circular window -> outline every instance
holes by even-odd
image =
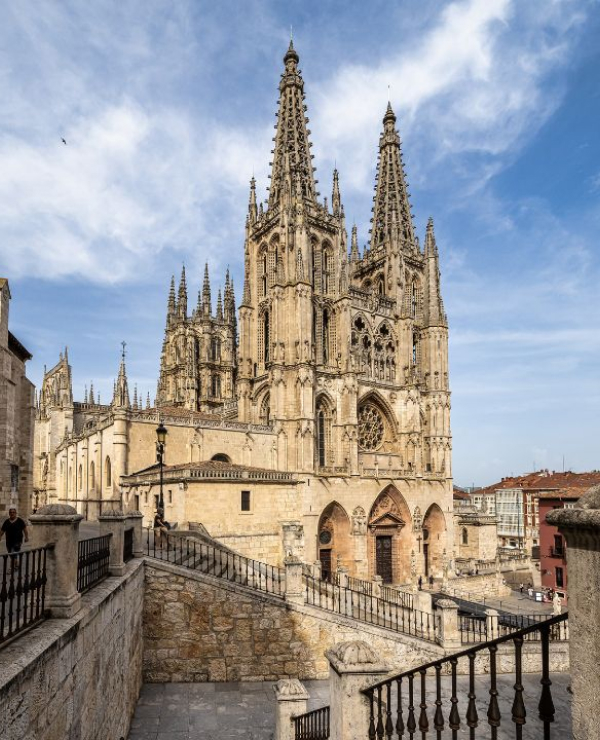
[[[319,541],[321,545],[327,545],[331,543],[332,537],[331,532],[325,530],[320,533],[319,537]]]
[[[381,415],[377,408],[371,404],[367,404],[359,409],[358,418],[358,443],[361,448],[366,451],[375,451],[381,446],[384,434],[384,423]]]

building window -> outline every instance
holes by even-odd
[[[412,349],[412,363],[413,367],[416,367],[418,358],[418,337],[416,333],[413,334]]]
[[[317,462],[320,467],[326,466],[331,456],[331,435],[332,417],[331,412],[327,404],[321,398],[317,403],[316,411],[317,429],[316,427],[317,437]]]
[[[213,338],[211,344],[211,359],[214,361],[219,361],[221,357],[221,342],[219,338]]]
[[[414,319],[417,314],[417,286],[416,282],[412,282],[411,305],[411,315]]]
[[[554,535],[554,555],[559,556],[563,556],[564,552],[563,539],[561,535]]]
[[[109,457],[107,455],[105,462],[105,486],[109,488],[112,484],[112,479],[111,462]]]
[[[462,544],[464,545],[468,545],[468,532],[467,528],[463,528],[462,533]]]
[[[323,323],[322,328],[323,356],[323,363],[327,364],[329,360],[330,350],[330,318],[328,310],[324,310],[322,319]]]
[[[556,587],[559,588],[564,588],[563,569],[562,567],[556,567],[555,572],[555,579]]]
[[[322,273],[322,291],[325,295],[330,292],[331,284],[331,271],[332,259],[329,250],[324,250],[322,257],[322,264],[323,268]]]
[[[82,464],[80,464],[78,470],[78,474],[79,478],[78,485],[79,490],[81,491],[83,487],[83,471]]]
[[[247,490],[243,490],[241,493],[241,511],[246,512],[250,512],[251,508],[251,492]]]
[[[220,398],[221,392],[221,380],[219,375],[213,375],[211,379],[211,394],[213,398]]]
[[[168,490],[168,503],[171,504],[172,504],[173,500],[172,490]]]
[[[231,460],[229,456],[223,453],[218,453],[214,455],[213,455],[211,459],[213,461],[221,462],[226,463],[231,463]]]
[[[95,463],[92,461],[90,465],[89,478],[89,488],[92,490],[96,489],[95,488]]]
[[[261,404],[260,408],[259,419],[259,423],[263,425],[270,425],[270,395],[268,392],[264,397]]]
[[[148,494],[147,490],[144,494],[144,502],[147,506],[148,502]]]
[[[269,362],[270,326],[269,321],[269,312],[265,311],[259,323],[259,357],[265,365]]]

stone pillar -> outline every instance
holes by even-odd
[[[276,719],[275,740],[294,740],[295,736],[293,722],[291,721],[292,717],[301,715],[307,712],[307,703],[310,696],[303,685],[299,680],[295,679],[285,679],[279,680],[273,688],[275,692],[277,704],[276,709]]]
[[[124,533],[126,516],[122,511],[116,510],[111,510],[99,515],[98,520],[100,524],[100,535],[112,534],[110,542],[110,547],[109,570],[111,575],[120,576],[124,574],[125,570],[125,564],[123,560]]]
[[[372,592],[374,597],[381,598],[382,594],[383,578],[376,574],[373,578],[373,585]]]
[[[83,518],[73,507],[63,504],[53,504],[42,507],[36,514],[29,516],[32,527],[32,539],[35,547],[46,545],[54,545],[48,552],[46,564],[47,583],[45,605],[50,610],[52,618],[70,618],[79,611],[81,604],[81,596],[77,589],[77,579],[79,524]]]
[[[285,557],[284,563],[285,569],[285,598],[288,602],[300,604],[304,604],[304,591],[302,579],[302,561],[298,558],[294,556]]]
[[[447,650],[452,651],[457,651],[462,648],[461,637],[458,625],[458,605],[450,599],[442,599],[437,602],[436,607],[439,615],[437,640],[440,645]]]
[[[370,646],[365,641],[352,641],[337,644],[325,653],[330,665],[329,677],[330,695],[330,740],[363,740],[368,737],[369,719],[369,703],[366,696],[359,692],[382,679],[385,674],[389,672],[390,667],[384,664]]]
[[[284,557],[291,555],[295,556],[303,560],[305,547],[304,530],[303,524],[299,521],[284,521],[280,523],[282,527],[283,551]]]
[[[318,580],[321,580],[322,570],[322,565],[320,560],[316,560],[313,564],[313,577]]]
[[[348,587],[348,568],[344,566],[340,566],[337,568],[338,582],[339,587],[344,588]]]
[[[600,740],[600,683],[598,679],[598,666],[600,662],[600,602],[598,598],[600,591],[600,486],[594,486],[582,497],[573,509],[558,509],[547,513],[546,522],[557,527],[566,538],[568,554],[568,580],[569,642],[571,673],[573,740]]]
[[[127,527],[133,524],[133,553],[134,557],[139,558],[144,556],[143,524],[143,514],[139,511],[132,511],[127,513],[127,518],[126,527]]]
[[[498,611],[494,609],[486,609],[485,613],[486,615],[486,624],[487,640],[493,640],[499,637],[498,626]]]
[[[430,592],[422,591],[418,591],[416,595],[414,595],[414,603],[415,609],[429,614],[433,613],[432,597]]]

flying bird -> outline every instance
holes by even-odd
[[[67,143],[65,139],[63,138],[61,138],[61,142],[62,141],[64,145],[67,145]]]

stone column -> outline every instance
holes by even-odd
[[[100,525],[100,535],[112,534],[110,542],[110,547],[109,570],[111,575],[120,576],[124,574],[125,570],[125,564],[123,560],[124,532],[124,527],[127,517],[122,511],[116,510],[111,510],[105,512],[98,517]]]
[[[288,602],[300,604],[304,604],[304,591],[302,579],[302,561],[298,558],[294,556],[285,557],[284,563],[285,569],[285,598]]]
[[[126,527],[127,527],[133,524],[133,553],[134,557],[139,558],[144,556],[143,524],[143,514],[139,511],[132,511],[127,513],[127,518]]]
[[[568,552],[568,570],[569,642],[571,673],[573,731],[573,740],[600,740],[600,683],[598,679],[598,666],[600,662],[600,602],[598,598],[600,591],[600,486],[595,486],[582,496],[574,509],[560,509],[549,512],[546,517],[547,523],[557,526],[566,539]]]
[[[493,640],[499,637],[498,628],[498,611],[494,609],[486,609],[485,613],[486,615],[486,624],[487,640]]]
[[[373,584],[372,593],[374,597],[381,598],[382,594],[382,590],[383,582],[382,576],[376,575],[373,578]]]
[[[322,570],[322,565],[320,560],[316,560],[313,564],[313,577],[318,580],[321,580]]]
[[[307,704],[309,695],[302,683],[297,679],[283,679],[278,681],[273,688],[275,692],[277,704],[276,709],[276,719],[275,740],[294,740],[295,736],[292,717],[301,715],[307,712]]]
[[[77,579],[79,524],[83,518],[73,507],[63,504],[53,504],[42,507],[36,514],[29,516],[32,527],[32,539],[35,547],[46,545],[54,545],[48,552],[46,564],[46,572],[47,578],[45,603],[53,618],[70,618],[79,611],[81,604],[81,596],[77,589]]]
[[[331,740],[363,740],[368,737],[370,709],[367,697],[359,692],[382,679],[385,674],[389,672],[390,667],[382,662],[370,646],[365,642],[360,640],[337,644],[325,654],[330,664],[329,679],[330,693],[330,736]]]
[[[346,588],[348,585],[348,568],[344,566],[340,566],[337,568],[338,580],[338,585],[342,588]]]
[[[440,599],[436,605],[439,616],[437,640],[440,645],[447,650],[452,651],[458,651],[462,648],[460,632],[458,626],[458,605],[450,599]]]
[[[293,555],[303,560],[305,547],[304,530],[303,524],[299,521],[293,520],[281,522],[283,542],[283,553],[285,557]]]

